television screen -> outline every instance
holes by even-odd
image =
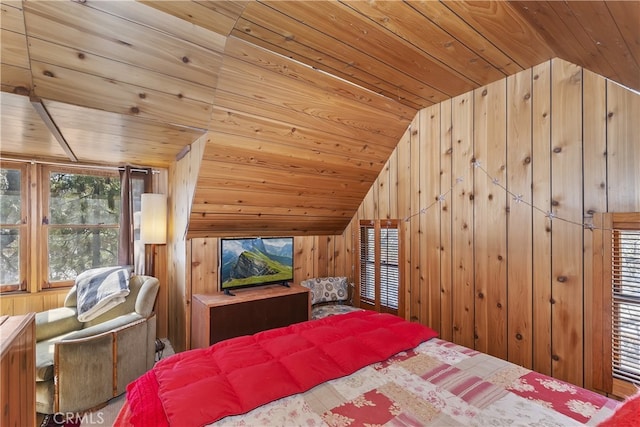
[[[277,283],[285,285],[293,279],[293,237],[266,237],[262,238],[220,238],[220,288],[227,293],[231,289]]]

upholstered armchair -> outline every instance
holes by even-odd
[[[331,315],[349,312],[360,309],[352,306],[353,290],[353,284],[349,284],[346,277],[320,277],[303,280],[301,285],[310,289],[311,319],[317,319]]]
[[[73,287],[67,295],[63,307],[36,313],[36,411],[45,414],[60,412],[80,412],[101,407],[110,399],[123,393],[128,383],[144,373],[153,366],[155,357],[156,319],[153,310],[159,287],[158,279],[150,276],[134,275],[128,279],[128,294],[123,302],[90,320],[82,322],[78,320],[77,286]]]

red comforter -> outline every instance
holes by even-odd
[[[223,341],[205,349],[198,349],[180,353],[159,362],[149,372],[127,386],[127,398],[131,415],[129,421],[136,426],[201,426],[231,415],[242,414],[274,400],[306,391],[323,382],[350,374],[367,365],[384,360],[397,353],[415,347],[420,343],[437,336],[436,332],[420,324],[408,322],[396,316],[365,311],[360,311],[302,323]]]

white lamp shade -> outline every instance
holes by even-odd
[[[166,244],[167,217],[167,202],[166,195],[153,193],[145,193],[141,195],[141,210],[140,237],[141,241],[146,244]]]

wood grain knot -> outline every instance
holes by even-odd
[[[138,107],[131,107],[130,110],[131,113],[134,114],[139,114],[139,112],[140,112]]]
[[[559,361],[560,359],[560,357],[559,356],[554,354],[554,355],[551,356],[551,358],[555,361]]]
[[[517,333],[515,337],[516,337],[516,339],[520,341],[520,340],[524,339],[523,338],[522,334],[518,333]]]
[[[185,64],[190,62],[189,58],[187,56],[183,56],[185,57],[182,57],[182,62],[185,63]]]
[[[562,152],[562,148],[560,147],[555,147],[553,150],[554,153],[558,153]]]
[[[558,276],[557,279],[558,282],[563,283],[567,281],[567,277],[565,276]]]
[[[54,72],[52,72],[48,70],[44,70],[43,73],[44,76],[53,78],[54,77],[55,77],[53,73]]]
[[[30,94],[30,90],[27,88],[23,86],[16,86],[13,91],[14,94],[25,96],[29,96]]]

